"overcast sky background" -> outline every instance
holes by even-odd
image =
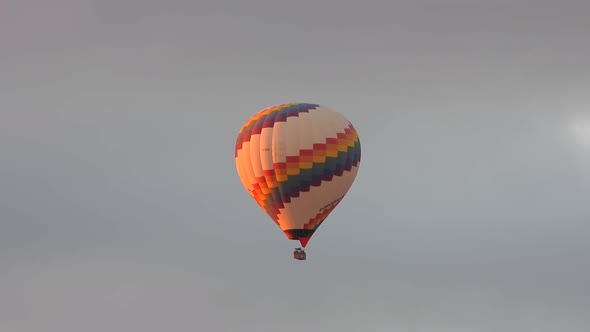
[[[586,1],[459,1],[213,0],[70,0],[36,1],[7,0],[0,5],[0,332],[209,331],[589,331],[590,317],[590,3]],[[254,112],[274,104],[294,101],[318,103],[341,112],[357,126],[363,151],[360,171],[350,192],[309,242],[307,262],[293,261],[291,253],[294,246],[251,199],[237,177],[232,153],[238,129]]]

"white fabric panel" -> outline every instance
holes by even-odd
[[[281,163],[286,161],[286,157],[287,153],[286,149],[285,140],[280,139],[281,135],[286,131],[287,122],[275,122],[272,131],[272,147],[273,161],[277,163]]]
[[[288,117],[286,123],[285,131],[279,137],[279,145],[284,146],[287,156],[295,156],[299,154],[300,144],[299,126],[301,121],[299,117]]]
[[[273,163],[272,148],[273,132],[273,128],[263,128],[259,137],[259,143],[260,147],[259,150],[262,170],[273,170],[274,168]]]

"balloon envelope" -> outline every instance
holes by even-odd
[[[302,103],[291,103],[272,106],[262,110],[251,117],[243,126],[239,132],[235,148],[235,161],[238,175],[250,195],[280,228],[289,239],[299,240],[304,248],[316,230],[340,202],[350,188],[357,174],[360,163],[361,151],[359,137],[352,123],[339,113],[330,109],[316,104]]]

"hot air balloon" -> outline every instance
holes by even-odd
[[[359,137],[352,123],[338,112],[316,104],[304,103],[289,103],[268,107],[255,114],[245,122],[238,134],[235,147],[235,162],[238,175],[243,185],[251,196],[285,234],[288,239],[300,241],[301,247],[295,249],[294,258],[300,260],[306,260],[305,247],[314,233],[341,201],[349,190],[357,174],[360,165],[361,149]]]

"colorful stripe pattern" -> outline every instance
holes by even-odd
[[[289,104],[285,104],[273,106],[265,109],[252,116],[243,126],[240,131],[236,142],[235,153],[235,157],[237,157],[238,150],[240,150],[245,142],[249,142],[252,136],[260,134],[263,128],[271,128],[278,122],[286,122],[289,117],[296,117],[301,113],[309,113],[309,110],[320,106],[316,104],[302,103],[291,103]]]
[[[244,124],[237,137],[235,148],[235,156],[239,174],[244,184],[256,202],[283,230],[294,229],[316,230],[338,204],[350,186],[360,162],[361,152],[359,137],[353,125],[337,113],[327,110],[316,104],[300,103],[292,103],[273,106],[263,110],[253,116]],[[283,121],[283,126],[313,126],[314,131],[295,130],[301,137],[294,137],[272,133],[273,146],[296,144],[295,149],[291,148],[292,153],[282,157],[272,154],[272,163],[264,169],[253,170],[261,167],[256,155],[247,149],[260,149],[260,146],[249,146],[256,135],[262,135],[263,129],[287,131],[276,126]],[[301,201],[297,204],[310,205],[323,205],[313,211],[289,211],[289,206],[295,198]],[[333,181],[351,172],[355,172],[345,180],[348,182],[322,190],[324,183]],[[287,120],[292,117],[302,117],[291,122]],[[343,125],[335,130],[335,122]]]

